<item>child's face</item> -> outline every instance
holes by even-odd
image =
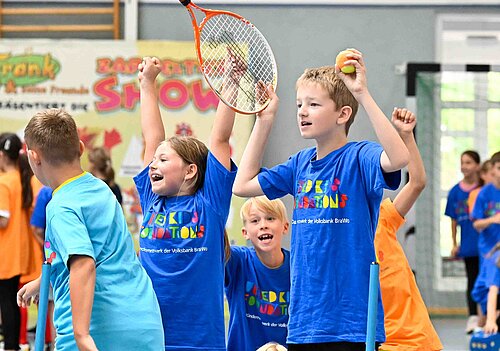
[[[490,165],[485,172],[481,173],[481,176],[485,184],[488,184],[493,182],[495,177],[495,172],[494,167]]]
[[[500,162],[496,162],[492,167],[493,171],[493,177],[492,181],[498,189],[499,186],[500,188]]]
[[[297,119],[299,130],[303,138],[321,140],[325,138],[331,138],[334,131],[340,127],[344,129],[346,127],[337,125],[337,120],[340,115],[335,103],[330,97],[326,89],[316,83],[306,83],[301,85],[297,89]]]
[[[274,214],[267,213],[253,205],[251,207],[243,229],[243,234],[245,238],[251,241],[257,252],[261,252],[280,251],[281,249],[282,236],[287,232],[289,224],[279,219]]]
[[[171,147],[168,143],[162,143],[156,150],[149,169],[149,175],[152,186],[152,191],[156,194],[163,196],[185,195],[182,193],[187,189],[186,178],[187,172],[189,167],[177,153]]]
[[[468,177],[478,173],[480,165],[473,160],[469,155],[466,154],[461,156],[461,171],[464,176],[464,177]]]

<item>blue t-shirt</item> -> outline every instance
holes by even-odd
[[[44,186],[39,191],[30,222],[33,226],[45,229],[46,225],[46,207],[48,203],[52,197],[52,190],[49,186]]]
[[[228,170],[209,152],[203,187],[191,196],[165,197],[153,193],[147,167],[134,178],[137,187],[144,216],[140,234],[140,258],[142,263],[152,280],[161,308],[165,337],[165,350],[225,350],[225,333],[223,303],[224,299],[224,230],[229,211],[236,166],[232,163],[231,171]]]
[[[477,197],[471,216],[472,220],[481,219],[485,219],[493,216],[500,212],[500,189],[498,189],[492,184],[486,184],[480,191]],[[500,224],[492,224],[479,233],[479,250],[482,256],[487,254],[500,239]]]
[[[350,142],[317,161],[315,148],[305,149],[290,157],[288,161],[269,170],[262,170],[258,178],[263,191],[271,200],[291,193],[294,197],[294,207],[292,223],[291,262],[291,300],[287,342],[292,344],[339,342],[366,342],[366,334],[370,264],[375,261],[374,238],[378,220],[379,208],[384,188],[396,189],[400,182],[400,171],[385,174],[379,164],[383,148],[374,142]],[[385,341],[383,308],[379,293],[376,341]]]
[[[487,299],[490,286],[495,286],[500,287],[500,268],[496,266],[496,262],[500,257],[500,251],[498,251],[490,257],[484,258],[482,262],[480,272],[477,278],[473,289],[471,293],[472,298],[478,303],[480,304],[482,309],[485,315],[487,312]]]
[[[449,192],[445,211],[445,215],[455,220],[460,228],[460,249],[458,255],[460,257],[471,257],[478,256],[478,246],[479,234],[473,227],[472,222],[470,219],[470,211],[468,203],[470,191],[463,191],[459,184],[456,184]]]
[[[290,281],[290,255],[289,251],[282,249],[284,256],[284,262],[280,267],[273,269],[266,267],[259,259],[254,248],[232,246],[231,251],[231,256],[226,265],[225,285],[230,314],[227,351],[254,351],[268,342],[275,341],[282,345],[286,344],[288,316]]]
[[[46,241],[44,247],[47,259],[52,262],[51,279],[55,301],[54,322],[57,331],[56,350],[63,351],[77,349],[73,333],[71,303],[70,298],[68,260],[73,255],[89,256],[95,260],[96,278],[90,325],[90,332],[99,350],[144,350],[157,351],[163,349],[163,334],[159,307],[150,279],[141,265],[135,252],[131,235],[128,230],[122,209],[112,192],[106,184],[87,172],[67,182],[57,189],[47,207]]]

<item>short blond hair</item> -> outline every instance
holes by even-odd
[[[244,225],[249,217],[252,206],[266,213],[268,213],[274,216],[283,222],[288,222],[288,218],[285,206],[280,199],[269,200],[266,196],[259,196],[250,198],[242,205],[240,212],[240,217]]]
[[[69,113],[61,109],[49,109],[39,112],[32,117],[24,131],[24,136],[26,144],[29,149],[35,149],[43,155],[47,162],[53,165],[58,165],[72,162],[80,158],[80,141],[76,124],[74,120]]]
[[[337,110],[345,106],[351,107],[352,113],[345,125],[346,136],[347,135],[357,113],[359,106],[359,104],[340,77],[335,72],[335,66],[323,66],[318,68],[310,68],[306,69],[296,82],[296,90],[301,86],[312,83],[318,84],[328,92],[330,98],[332,99],[336,106]]]

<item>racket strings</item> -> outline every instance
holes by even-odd
[[[210,85],[217,93],[221,99],[238,110],[244,112],[252,113],[259,110],[269,99],[267,92],[262,90],[262,85],[276,84],[276,72],[274,60],[269,46],[259,31],[249,23],[229,15],[220,14],[207,19],[200,30],[200,46],[203,63],[201,68]],[[226,61],[230,55],[234,57],[236,62],[244,64],[244,71],[238,81],[232,80],[231,69],[227,70]],[[238,88],[238,92],[229,96],[222,96],[222,89],[227,82],[235,83]]]

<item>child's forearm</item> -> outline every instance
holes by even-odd
[[[258,182],[257,176],[260,170],[264,153],[272,127],[273,121],[271,120],[262,120],[258,118],[255,123],[254,127],[242,157],[233,187],[233,191],[235,195],[245,197],[256,196],[263,195],[263,191]]]
[[[490,286],[488,293],[487,302],[487,322],[490,323],[496,323],[497,315],[497,305],[498,291],[499,291],[498,287],[493,285],[494,286]]]
[[[155,81],[146,81],[141,83],[140,97],[141,105],[141,109],[140,113],[141,117],[141,126],[145,144],[144,164],[149,164],[157,147],[165,138],[165,133],[160,111],[158,104],[158,100]]]
[[[381,165],[384,171],[387,172],[395,171],[403,168],[408,164],[409,154],[407,149],[397,132],[393,127],[388,119],[376,103],[368,92],[360,96],[358,100],[367,113],[378,139],[384,150],[385,156],[382,154]]]
[[[211,133],[210,142],[210,150],[220,163],[224,165],[226,169],[230,169],[231,165],[230,156],[231,156],[230,149],[230,143],[229,143],[235,120],[235,112],[221,101],[219,101],[215,118]]]
[[[453,246],[457,246],[457,224],[456,220],[452,219],[451,222],[451,228],[452,242]]]
[[[88,256],[75,256],[70,258],[69,264],[70,272],[69,282],[72,318],[75,340],[80,348],[80,344],[88,345],[90,334],[90,322],[94,297],[94,293],[96,276],[94,260]]]
[[[396,197],[393,202],[394,205],[402,217],[405,217],[416,201],[418,197],[425,187],[426,183],[426,174],[422,159],[412,132],[411,132],[400,135],[405,144],[409,152],[409,161],[408,165],[409,181],[403,188]]]
[[[481,232],[490,226],[493,222],[493,217],[489,217],[489,218],[482,219],[478,219],[473,222],[473,226],[476,231]]]

